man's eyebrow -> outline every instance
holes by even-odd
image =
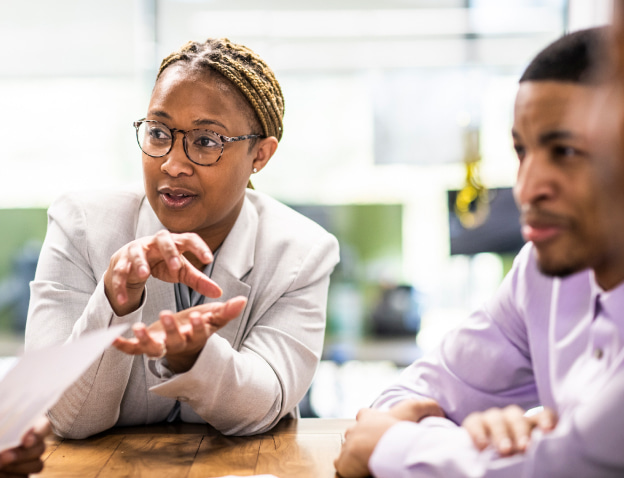
[[[550,142],[565,139],[573,139],[578,137],[578,135],[568,130],[553,130],[555,131],[550,131],[543,133],[539,136],[539,140],[541,144],[546,144]]]

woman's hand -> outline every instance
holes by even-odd
[[[124,353],[132,355],[145,354],[152,357],[166,356],[170,368],[176,373],[182,373],[188,371],[194,364],[199,354],[212,334],[241,314],[247,302],[246,298],[240,296],[221,303],[214,302],[200,305],[175,313],[163,310],[160,314],[160,320],[147,327],[142,323],[134,324],[133,329],[136,339],[116,338],[112,345]]]
[[[527,417],[524,411],[519,406],[512,405],[503,409],[493,408],[483,412],[476,412],[471,414],[463,421],[462,425],[469,433],[476,447],[481,451],[490,445],[494,446],[501,456],[510,456],[517,453],[524,453],[529,443],[532,430],[537,427],[544,432],[551,431],[555,427],[557,420],[556,414],[553,410],[546,408]]]
[[[213,298],[220,297],[222,292],[218,285],[200,271],[184,256],[185,251],[191,253],[203,264],[211,262],[213,258],[211,251],[203,240],[195,233],[176,234],[163,230],[154,235],[138,239],[125,245],[112,256],[109,266],[104,276],[105,293],[115,313],[119,316],[126,315],[139,307],[145,284],[150,275],[166,282],[185,284],[205,296]]]

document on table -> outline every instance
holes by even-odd
[[[87,333],[71,342],[26,352],[20,357],[0,382],[0,451],[20,445],[23,434],[50,408],[56,403],[62,394],[111,344],[115,338],[119,336],[127,329],[129,325],[120,325]]]

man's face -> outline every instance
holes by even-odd
[[[590,137],[590,116],[596,97],[597,88],[571,83],[548,81],[522,82],[516,98],[513,130],[514,145],[519,159],[519,170],[514,195],[521,212],[522,233],[525,240],[533,242],[537,253],[538,264],[543,273],[556,276],[564,276],[589,267],[596,269],[605,266],[609,258],[609,224],[602,216],[609,202],[609,193],[614,190],[614,182],[597,171],[598,162],[592,152]]]

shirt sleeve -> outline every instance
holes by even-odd
[[[376,478],[411,478],[422,477],[467,478],[559,478],[590,477],[616,478],[624,475],[624,455],[620,446],[624,441],[624,416],[621,412],[621,398],[624,394],[624,377],[621,364],[618,371],[605,387],[588,394],[581,403],[564,412],[554,430],[546,434],[534,430],[526,454],[509,457],[500,457],[491,447],[480,453],[474,446],[466,430],[446,419],[435,417],[426,418],[419,423],[401,422],[389,429],[381,438],[369,462],[370,468]]]
[[[372,407],[386,409],[408,398],[432,398],[438,402],[448,418],[459,425],[470,412],[515,404],[527,409],[540,404],[533,372],[526,328],[523,318],[524,312],[517,309],[516,304],[523,304],[525,292],[517,285],[523,283],[523,276],[527,273],[529,250],[525,249],[517,258],[511,271],[505,278],[494,299],[472,314],[462,325],[448,333],[434,352],[412,364],[402,372],[397,383],[386,390],[376,399]]]

